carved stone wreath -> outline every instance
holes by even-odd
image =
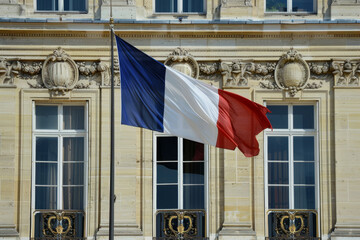
[[[279,88],[290,93],[291,96],[293,96],[299,91],[305,88],[310,76],[310,70],[308,65],[305,60],[302,59],[302,55],[298,53],[292,49],[281,57],[275,69],[275,76],[274,74],[276,84]]]
[[[63,93],[70,90],[74,88],[74,87],[78,81],[79,77],[79,73],[78,68],[75,62],[71,58],[63,49],[59,47],[59,48],[54,51],[53,54],[49,55],[43,64],[42,77],[43,84],[51,91],[57,92],[61,92]]]
[[[199,66],[197,62],[193,56],[188,53],[185,49],[178,47],[170,54],[169,55],[164,63],[164,64],[173,68],[196,79],[198,78],[199,74]]]

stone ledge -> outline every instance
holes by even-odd
[[[354,238],[355,239],[359,239],[360,237],[360,225],[350,225],[352,224],[346,225],[341,225],[337,224],[335,227],[335,228],[331,235],[331,239],[350,239]]]
[[[247,237],[251,237],[248,239],[251,239],[256,236],[256,234],[254,230],[252,229],[251,225],[247,225],[231,224],[223,224],[223,227],[219,233],[219,236],[224,237],[230,236],[233,240],[235,236],[241,236],[241,239],[245,239]],[[224,239],[226,238],[222,238],[220,239]]]
[[[19,237],[19,234],[17,230],[16,229],[15,225],[0,225],[0,238],[9,237]]]
[[[115,225],[114,228],[114,236],[143,236],[143,233],[139,226],[137,225],[123,224],[125,225]],[[109,227],[106,225],[101,225],[96,234],[96,236],[108,236],[109,234]]]

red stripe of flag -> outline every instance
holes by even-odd
[[[219,89],[218,91],[219,95],[219,114],[217,124],[218,130],[217,147],[234,150],[237,147],[243,152],[246,157],[251,157],[259,154],[259,145],[255,136],[267,128],[272,128],[272,127],[265,113],[271,112],[265,107],[236,94]]]

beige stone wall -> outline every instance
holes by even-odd
[[[200,80],[239,94],[259,103],[270,102],[295,103],[310,102],[318,106],[319,140],[319,211],[321,236],[327,240],[332,233],[333,239],[343,239],[347,236],[357,238],[360,230],[359,205],[357,150],[359,125],[359,82],[340,87],[341,78],[348,75],[336,72],[335,65],[344,66],[346,59],[352,59],[353,72],[357,74],[360,35],[352,31],[354,25],[335,26],[330,24],[282,24],[265,25],[233,24],[223,25],[179,24],[140,24],[115,24],[116,33],[158,60],[163,61],[177,47],[182,47],[192,54],[200,66],[217,66],[216,72],[210,73],[200,72]],[[89,102],[89,153],[86,231],[89,238],[107,239],[109,219],[109,210],[110,96],[110,91],[105,72],[98,71],[92,76],[81,75],[81,80],[92,82],[88,87],[74,89],[62,96],[54,96],[44,86],[36,87],[31,79],[22,78],[23,71],[13,75],[14,83],[4,82],[4,73],[0,75],[0,237],[11,236],[27,239],[31,232],[31,212],[32,102],[61,102],[74,101]],[[247,159],[238,151],[228,151],[210,147],[208,186],[208,235],[214,239],[263,239],[267,234],[264,196],[265,192],[263,138],[262,132],[258,137],[261,151],[258,157]],[[117,197],[115,205],[115,232],[118,239],[150,239],[155,234],[153,194],[153,135],[151,131],[120,125],[120,111],[116,111],[115,165],[116,170],[115,193]],[[17,23],[16,30],[10,22],[1,26],[0,58],[6,58],[10,64],[17,62],[25,63],[42,62],[58,47],[62,47],[76,63],[84,62],[88,65],[103,63],[109,66],[110,50],[107,24],[88,24],[78,25],[58,22],[50,25]],[[275,87],[269,64],[276,65],[282,55],[292,48],[299,52],[307,63],[316,65],[321,71],[312,70],[309,81],[310,87],[300,90],[293,96]],[[223,64],[231,68],[234,61],[242,66],[259,65],[269,73],[264,74],[251,70],[242,76],[248,81],[243,86],[236,85],[241,81],[229,69],[221,71],[219,67]],[[256,10],[255,6],[261,6],[262,1],[256,1],[249,14],[261,16],[263,10]],[[115,108],[120,109],[120,90],[118,86],[115,91]],[[141,14],[150,14],[152,1],[146,1]],[[211,18],[212,1],[208,1],[208,15],[203,18]],[[235,84],[229,81],[231,75],[235,78]],[[230,11],[223,16],[235,16]],[[329,64],[328,71],[323,68],[324,64]],[[137,1],[138,11],[142,4]]]
[[[359,157],[358,146],[359,146],[360,118],[360,111],[358,107],[360,103],[359,92],[359,88],[350,89],[348,88],[334,88],[335,123],[335,152],[336,160],[335,164],[336,184],[336,217],[337,219],[334,234],[333,233],[334,239],[342,239],[341,237],[351,231],[355,232],[353,236],[360,237],[360,233],[359,229],[360,225],[359,220],[359,214],[360,204],[358,200],[360,191],[358,186],[360,179],[358,174],[360,165],[358,161]]]
[[[289,14],[265,13],[265,0],[240,0],[236,1],[232,0],[214,1],[210,0],[206,0],[206,10],[205,14],[180,14],[186,16],[186,19],[192,20],[195,19],[222,19],[241,20],[254,19],[252,20],[267,19],[271,20],[288,19],[302,20],[309,19],[354,19],[358,18],[359,3],[356,1],[348,1],[316,0],[315,5],[316,13],[308,15],[300,14]],[[35,0],[25,0],[11,1],[5,0],[0,3],[1,8],[4,9],[1,17],[20,18],[34,18],[38,19],[45,18],[49,18],[53,21],[68,21],[71,19],[88,19],[109,20],[110,16],[110,0],[91,0],[87,1],[88,7],[87,13],[76,14],[72,13],[63,13],[35,12]],[[179,17],[169,14],[157,14],[153,12],[154,6],[154,0],[112,0],[114,18],[128,19],[149,20],[166,19],[175,20]]]

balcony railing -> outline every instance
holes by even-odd
[[[38,210],[34,211],[33,218],[34,219],[33,224],[34,227],[32,240],[50,240],[54,239],[59,240],[81,240],[86,239],[84,236],[84,228],[85,214],[83,211],[63,210]]]
[[[173,240],[178,239],[195,240],[204,240],[208,239],[206,236],[206,212],[203,210],[159,210],[156,214],[156,236],[153,240]]]
[[[290,240],[294,239],[299,240],[311,240],[320,239],[318,235],[318,216],[316,210],[269,210],[268,215],[269,237],[265,238],[268,240]]]

